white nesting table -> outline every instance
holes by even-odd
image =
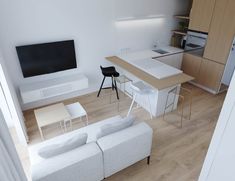
[[[42,131],[42,128],[49,125],[56,123],[60,123],[63,122],[64,124],[64,120],[70,119],[70,117],[71,117],[64,104],[63,103],[60,103],[56,104],[49,106],[34,110],[35,115],[37,122],[40,133],[42,139],[44,139]]]
[[[86,111],[83,107],[79,102],[76,102],[68,105],[66,105],[66,108],[70,115],[70,118],[66,120],[65,121],[65,129],[67,128],[66,126],[66,122],[68,122],[69,120],[70,124],[71,129],[72,127],[72,120],[75,119],[80,118],[80,121],[82,121],[82,117],[86,116],[86,125],[88,125],[88,116]]]

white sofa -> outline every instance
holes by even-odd
[[[104,137],[97,140],[97,143],[101,149],[103,153],[104,161],[104,174],[105,178],[106,178],[123,169],[145,158],[149,157],[151,152],[152,138],[152,129],[145,123],[140,123],[120,131]]]
[[[131,126],[127,128],[103,137],[97,140],[97,134],[99,133],[101,125],[116,123],[123,119],[119,116],[116,116],[90,125],[66,134],[54,138],[33,146],[29,147],[30,159],[32,167],[32,180],[35,181],[100,181],[125,168],[145,158],[150,157],[153,131],[146,123],[137,121]],[[38,155],[38,150],[59,140],[63,140],[67,137],[78,133],[87,133],[88,135],[87,144],[62,154],[50,158],[44,159]]]

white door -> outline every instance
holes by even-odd
[[[26,141],[28,140],[26,128],[24,123],[24,119],[21,108],[19,106],[17,98],[16,97],[13,101],[13,95],[11,91],[10,90],[7,79],[6,78],[2,67],[0,63],[0,83],[1,87],[0,94],[0,99],[1,103],[0,105],[5,111],[4,115],[5,119],[6,119],[12,116],[12,118],[8,120],[7,119],[8,125],[11,124],[11,121],[16,130],[19,140],[21,143],[26,145]]]
[[[234,43],[233,43],[231,51],[226,65],[224,73],[222,80],[222,83],[228,86],[229,86],[235,69],[235,41],[234,39]]]
[[[235,181],[235,169],[234,165],[235,161],[235,140],[234,142],[235,136],[235,103],[234,103],[230,116],[230,117],[222,138],[221,143],[218,150],[217,151],[214,162],[210,170],[211,170],[208,177],[208,181]]]
[[[14,123],[12,119],[12,116],[10,112],[9,105],[7,102],[6,97],[3,91],[1,83],[0,84],[0,109],[2,110],[4,118],[5,118],[6,121],[7,119],[7,123],[8,127],[14,127]]]
[[[234,73],[226,98],[216,127],[206,158],[198,181],[235,181],[235,169],[234,165],[235,161],[235,75]]]

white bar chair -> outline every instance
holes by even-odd
[[[81,123],[83,121],[82,118],[83,117],[85,116],[86,118],[86,125],[88,125],[88,116],[86,111],[83,107],[79,102],[77,102],[72,104],[66,105],[66,108],[70,115],[70,118],[66,120],[65,121],[65,130],[67,130],[67,122],[71,123],[70,124],[71,130],[72,128],[72,120],[79,118],[80,118]]]
[[[117,83],[118,84],[119,84],[118,90],[123,93],[123,99],[127,94],[129,97],[133,97],[133,95],[129,92],[126,90],[126,84],[131,84],[129,83],[133,82],[130,78],[125,75],[120,75],[120,76],[115,78],[115,79]],[[120,111],[120,109],[121,95],[119,92],[120,99],[118,101],[118,111]],[[110,101],[111,103],[111,98]],[[122,88],[123,86],[123,90]]]
[[[191,119],[192,105],[192,91],[188,89],[181,86],[180,88],[174,87],[176,88],[171,89],[168,93],[165,105],[163,117],[163,120],[167,121],[166,118],[166,114],[168,113],[169,115],[174,112],[174,109],[176,109],[176,113],[179,113],[180,115],[180,128],[184,127],[183,126],[183,120],[186,119],[190,120]],[[188,104],[189,108],[189,111],[188,116],[185,117],[185,112],[184,110]],[[177,102],[175,101],[178,96],[178,100]],[[170,101],[170,97],[173,97],[172,101],[171,99]],[[181,106],[181,111],[180,109]]]
[[[141,81],[137,81],[139,82],[131,83],[131,88],[133,92],[133,99],[127,115],[128,116],[129,116],[133,108],[133,106],[137,98],[137,96],[142,95],[143,95],[147,96],[149,107],[149,113],[152,120],[152,112],[151,108],[150,95],[154,93],[154,89],[151,87],[147,85]]]
[[[127,91],[126,88],[126,84],[129,83],[133,82],[133,80],[132,80],[128,77],[125,75],[120,75],[120,76],[115,78],[117,83],[119,84],[119,89],[123,92],[123,96],[125,96],[125,94],[126,94],[132,97],[132,94]],[[122,88],[123,86],[123,90]]]

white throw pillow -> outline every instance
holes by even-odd
[[[114,123],[106,124],[100,127],[100,130],[98,134],[97,135],[97,139],[119,131],[129,127],[132,126],[135,120],[135,117],[131,115],[131,116],[126,117],[118,122]]]
[[[86,144],[88,136],[88,134],[86,133],[81,133],[69,137],[66,139],[61,140],[63,141],[58,141],[58,143],[56,143],[49,145],[45,146],[38,150],[38,154],[43,158],[48,158],[64,153],[72,150]]]

